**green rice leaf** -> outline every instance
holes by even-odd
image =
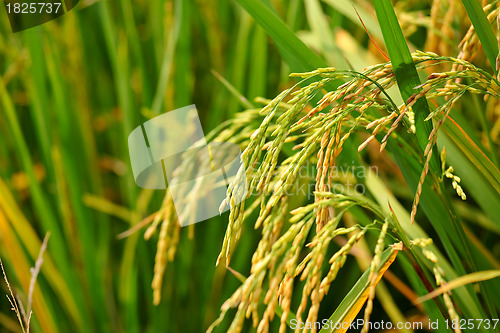
[[[322,58],[307,47],[286,25],[280,17],[275,14],[272,10],[260,1],[241,0],[236,1],[247,11],[275,42],[281,53],[284,59],[294,72],[304,72],[316,69],[322,67],[327,67],[327,63]]]
[[[495,34],[487,18],[487,17],[480,4],[478,0],[461,0],[464,6],[472,23],[481,42],[481,44],[492,67],[496,75],[498,71],[496,64],[496,59],[499,53],[497,40],[496,39]]]
[[[405,39],[390,0],[375,0],[374,5],[376,12],[386,45],[401,95],[404,101],[407,101],[413,94],[417,93],[420,89],[413,89],[420,84],[418,74]],[[413,108],[415,115],[416,136],[423,151],[428,142],[428,138],[432,128],[432,123],[424,121],[430,111],[425,97],[418,99]],[[436,161],[434,158],[434,166],[437,167]]]
[[[370,268],[368,268],[359,279],[346,296],[329,319],[329,323],[333,323],[333,327],[329,326],[322,329],[319,333],[329,333],[333,332],[337,333],[346,332],[349,327],[351,320],[352,322],[362,308],[368,297],[370,288],[370,283],[369,278],[370,272]],[[398,251],[388,247],[382,254],[380,265],[377,269],[378,273],[377,285],[378,283],[385,272],[394,261],[397,255]],[[344,324],[344,328],[336,329],[335,327],[335,323],[339,323]]]

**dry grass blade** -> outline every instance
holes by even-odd
[[[12,310],[15,312],[22,330],[26,333],[30,333],[30,327],[33,311],[32,312],[33,297],[36,281],[43,263],[43,255],[47,248],[48,240],[50,236],[49,231],[44,238],[40,249],[39,254],[34,267],[30,269],[31,275],[27,300],[27,304],[26,311],[21,299],[16,293],[15,295],[8,280],[1,258],[0,259],[0,264],[4,278],[11,296],[7,296],[8,299],[12,307]]]
[[[33,294],[37,278],[40,272],[41,267],[43,263],[43,255],[47,248],[47,244],[50,236],[50,231],[45,236],[42,243],[39,254],[34,266],[31,270],[31,277],[28,296],[27,303],[27,313],[29,313],[31,318],[31,314],[33,299]],[[28,329],[29,327],[29,320],[28,322]]]
[[[419,304],[436,297],[442,294],[447,293],[454,289],[467,284],[475,283],[492,279],[500,277],[500,270],[490,270],[488,271],[482,271],[469,274],[459,277],[451,281],[444,283],[429,294],[419,297],[415,302]]]

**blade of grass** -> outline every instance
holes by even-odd
[[[31,279],[30,266],[21,245],[17,240],[2,210],[0,212],[0,228],[2,235],[3,246],[6,248],[10,260],[15,268],[15,272],[18,277],[23,289],[27,296]],[[34,299],[36,300],[33,306],[33,310],[36,315],[36,318],[44,332],[59,332],[55,323],[52,313],[40,291],[39,287],[34,288]]]
[[[477,111],[477,117],[479,120],[487,141],[488,152],[488,156],[497,168],[499,167],[498,159],[497,158],[494,144],[490,134],[491,132],[491,128],[486,118],[485,112],[483,112],[479,101],[479,97],[474,94],[471,96],[474,104],[474,107]]]
[[[256,21],[267,33],[275,42],[282,56],[294,72],[304,72],[323,67],[327,67],[326,62],[319,56],[308,48],[286,25],[276,14],[260,1],[242,0],[236,0]]]
[[[245,91],[246,71],[252,52],[249,52],[249,48],[251,37],[250,33],[254,23],[249,14],[242,9],[239,10],[241,15],[237,35],[236,35],[234,55],[231,62],[230,79],[232,85],[239,91],[243,92]],[[221,116],[219,122],[223,119],[227,119],[233,116],[239,109],[237,100],[232,98],[226,102],[225,112]]]
[[[30,256],[33,262],[36,258],[41,245],[41,241],[35,231],[22,212],[16,203],[14,198],[5,184],[1,179],[0,182],[0,211],[4,211],[7,221],[16,221],[16,223],[10,223],[14,231],[22,242]],[[53,259],[51,253],[46,253],[44,259],[44,264],[42,267],[42,274],[46,277],[54,291],[58,296],[65,309],[78,327],[84,327],[82,316],[81,299],[78,299],[77,293],[68,286],[68,279],[64,278],[57,269]]]
[[[128,40],[131,46],[131,50],[135,59],[138,63],[142,77],[141,75],[142,80],[141,84],[142,88],[141,92],[143,96],[145,105],[150,105],[152,99],[150,85],[150,78],[147,76],[148,72],[146,69],[144,58],[141,50],[139,38],[137,29],[137,25],[134,19],[134,11],[131,0],[127,0],[120,3],[122,11],[122,15],[124,19],[125,29],[127,33]]]
[[[464,140],[461,132],[456,128],[452,122],[445,122],[442,136],[438,140],[438,147],[442,148],[445,146],[448,152],[447,157],[449,164],[453,166],[459,176],[460,175],[468,195],[470,194],[489,218],[494,223],[497,230],[500,228],[500,218],[498,215],[498,208],[500,205],[500,199],[499,192],[496,187],[497,182],[480,161],[484,156],[473,146],[469,146],[471,142]],[[481,163],[480,167],[477,163]]]
[[[374,0],[374,5],[380,26],[382,31],[393,69],[402,98],[405,102],[413,95],[422,89],[413,89],[420,84],[418,74],[405,39],[390,0]],[[417,100],[413,107],[415,117],[416,135],[422,151],[425,150],[432,128],[432,124],[428,121],[424,121],[430,112],[426,98],[424,97]],[[438,169],[438,162],[435,157],[431,162],[436,171]]]
[[[418,74],[390,0],[374,0],[374,5],[382,30],[400,92],[405,101],[419,90],[415,89],[420,84]],[[432,225],[437,229],[442,229],[442,233],[438,233],[442,240],[446,240],[445,247],[451,256],[454,265],[460,274],[466,274],[461,261],[456,254],[456,249],[466,258],[472,267],[472,271],[477,271],[476,265],[472,255],[471,247],[462,227],[456,217],[448,197],[441,195],[436,195],[432,189],[428,188],[421,196],[422,205],[430,220],[435,220],[437,215],[442,217]],[[422,151],[426,147],[432,127],[431,123],[425,120],[430,111],[425,97],[417,100],[413,107],[415,115],[416,136]],[[407,162],[399,152],[396,157],[407,180],[411,177],[405,167],[401,163]],[[439,170],[437,155],[433,154],[430,165],[431,175]],[[488,294],[485,293],[486,303],[490,313],[496,313],[493,303]],[[434,183],[440,189],[440,193],[444,193],[443,183],[437,183],[434,176]],[[419,182],[413,179],[411,189],[416,189]],[[428,200],[433,196],[437,196],[433,201]],[[424,189],[428,186],[425,181],[423,185]],[[447,227],[448,223],[452,225],[452,228]],[[401,150],[395,146],[395,150]]]
[[[38,136],[41,150],[42,150],[44,161],[48,168],[47,173],[51,174],[50,152],[51,136],[48,124],[50,119],[48,119],[49,113],[42,109],[49,104],[46,99],[47,93],[47,88],[45,84],[45,76],[43,62],[43,51],[40,38],[33,33],[25,34],[25,36],[28,41],[28,45],[32,60],[31,67],[33,71],[32,82],[28,82],[28,90],[30,94],[32,107],[30,108],[35,124],[35,130]]]
[[[368,298],[370,289],[370,280],[369,282],[370,269],[367,269],[348,293],[332,315],[328,321],[332,323],[347,323],[342,329],[336,329],[333,327],[323,328],[319,333],[341,333],[346,332],[350,325],[361,309]],[[398,253],[398,251],[388,247],[382,254],[380,265],[377,269],[378,275],[375,285],[377,285],[385,272],[395,260]]]
[[[420,238],[425,239],[430,238],[427,232],[416,222],[411,225],[410,216],[408,212],[388,188],[384,184],[381,179],[370,173],[366,179],[366,185],[379,205],[380,205],[388,215],[393,211],[404,233],[410,239],[416,239]],[[456,289],[458,299],[458,303],[466,309],[471,317],[481,315],[480,308],[474,294],[464,288]],[[451,279],[459,277],[457,273],[449,263],[448,260],[435,244],[429,244],[428,249],[434,253],[437,257],[441,267],[444,271],[447,278]],[[426,268],[432,271],[432,263],[422,257],[420,262],[427,264]],[[414,254],[418,257],[418,252]]]
[[[462,258],[467,256],[472,257],[468,240],[466,249],[463,245],[464,241],[456,229],[460,228],[465,237],[463,230],[456,220],[456,216],[446,207],[449,206],[444,200],[448,199],[439,195],[433,190],[428,182],[424,182],[423,187],[423,194],[420,200],[420,206],[430,220],[443,245],[445,252],[449,257],[452,264],[457,274],[462,275],[466,274],[466,270],[463,263]],[[421,165],[419,161],[411,160],[400,154],[396,154],[395,158],[407,182],[412,190],[415,190],[419,181],[421,169]],[[476,294],[472,288],[468,288],[467,292],[471,302],[463,303],[463,311],[467,313],[469,317],[474,318],[487,315],[483,312]],[[471,259],[467,260],[472,264]],[[392,150],[397,148],[390,147]]]
[[[176,48],[175,47],[174,63],[175,63],[173,80],[174,94],[174,107],[179,108],[193,103],[192,98],[194,75],[190,69],[191,55],[191,43],[191,23],[190,19],[192,7],[190,1],[176,1],[175,6],[180,7],[180,15],[175,15],[175,21],[180,19],[179,28],[179,33]]]
[[[319,40],[321,53],[331,66],[335,65],[340,68],[348,68],[347,63],[335,43],[333,32],[325,15],[321,7],[319,0],[306,0],[305,5],[306,13],[309,25],[316,39]]]
[[[247,95],[250,100],[257,97],[262,97],[266,96],[266,89],[267,81],[266,79],[268,71],[268,43],[266,34],[262,27],[255,25],[253,31],[251,50],[250,76],[247,89]]]
[[[131,95],[127,44],[123,35],[118,34],[114,21],[110,12],[109,3],[101,2],[98,4],[104,31],[106,45],[109,55],[109,59],[112,65],[112,73],[115,81],[118,104],[123,113],[122,130],[118,138],[123,143],[118,146],[121,157],[126,161],[128,153],[126,146],[127,136],[140,122],[138,113],[133,110],[133,99]],[[126,240],[123,258],[120,266],[119,297],[124,313],[124,324],[130,332],[140,332],[139,321],[137,293],[138,278],[136,260],[136,255],[138,235],[133,235]],[[131,207],[136,207],[137,189],[134,183],[132,177],[121,177],[122,186],[126,191],[125,199]],[[157,90],[157,94],[154,99],[153,104],[159,101],[157,113],[161,110],[161,106],[165,96],[164,90]],[[165,79],[165,89],[168,79],[168,71]],[[132,221],[133,224],[139,223],[141,220]],[[167,60],[167,66],[168,70],[170,64]],[[174,32],[178,32],[177,28]]]
[[[490,270],[488,271],[483,271],[477,272],[462,276],[446,283],[433,291],[433,292],[423,296],[416,300],[419,303],[421,303],[443,294],[463,285],[475,283],[500,277],[500,270]]]
[[[443,123],[443,130],[452,141],[458,146],[465,156],[474,166],[488,181],[495,190],[500,194],[500,170],[495,165],[458,124],[449,116],[447,121]]]
[[[92,295],[89,299],[93,308],[105,303],[105,294],[104,287],[99,276],[100,272],[96,267],[101,267],[97,261],[100,255],[105,257],[107,252],[106,248],[99,247],[97,240],[101,237],[109,238],[107,225],[102,226],[98,233],[94,225],[87,222],[94,218],[90,210],[83,205],[82,197],[88,189],[86,185],[91,183],[92,175],[87,175],[86,169],[81,166],[90,164],[85,160],[86,156],[74,155],[74,149],[84,151],[81,135],[74,135],[78,133],[72,125],[76,122],[71,111],[70,102],[67,98],[68,95],[60,67],[61,61],[54,45],[49,40],[45,56],[48,70],[49,78],[54,96],[56,114],[59,121],[58,131],[60,139],[60,151],[62,164],[64,168],[65,178],[70,201],[70,208],[74,213],[79,240],[74,245],[80,255],[76,260],[83,262],[84,275],[81,279],[82,283],[81,288],[86,296]],[[102,317],[97,322],[104,322],[106,317],[106,308],[95,315]],[[55,177],[64,177],[61,173]],[[82,183],[81,179],[90,179]]]
[[[364,29],[363,25],[359,19],[357,14],[353,7],[354,2],[349,0],[322,0],[327,4],[344,15],[346,17],[361,28]],[[363,22],[367,29],[369,33],[380,41],[383,41],[383,36],[380,27],[377,23],[376,19],[367,11],[360,6],[355,8],[363,20]]]
[[[396,303],[392,295],[383,280],[377,284],[376,296],[382,307],[388,316],[390,320],[394,323],[405,322],[405,317]],[[363,270],[369,270],[372,259],[373,261],[373,256],[371,255],[371,251],[367,242],[363,237],[357,242],[357,247],[360,251],[360,255],[356,255],[353,253],[359,266]],[[401,333],[409,333],[414,332],[405,328],[401,329]],[[349,227],[350,227],[355,225],[355,221],[349,221]],[[346,223],[348,219],[344,217]]]
[[[477,0],[461,0],[464,6],[470,19],[479,38],[482,46],[495,74],[498,74],[497,61],[497,57],[499,54],[498,43],[494,32],[488,20],[486,15],[483,10],[479,1]]]
[[[256,107],[249,101],[228,81],[217,72],[215,70],[211,70],[212,73],[224,86],[239,103],[242,107],[244,107],[248,109],[252,109]]]
[[[293,33],[299,30],[300,24],[300,20],[301,16],[299,14],[303,10],[302,6],[304,2],[301,0],[291,0],[289,2],[287,11],[285,19],[285,24]],[[280,76],[281,82],[287,82],[290,72],[290,67],[285,59],[281,56],[281,65]]]
[[[56,222],[57,220],[53,214],[52,207],[42,189],[35,176],[32,158],[22,131],[20,125],[14,105],[3,83],[3,79],[0,79],[0,94],[3,106],[4,114],[6,114],[7,122],[14,138],[21,163],[29,179],[29,187],[35,206],[40,218],[40,221],[46,230],[50,230],[53,236],[54,259],[65,276],[69,276],[69,260],[64,249],[66,248],[60,227]]]
[[[179,41],[180,27],[181,23],[179,18],[181,17],[180,6],[176,6],[176,10],[174,26],[169,28],[168,36],[163,53],[158,83],[156,89],[151,107],[152,111],[156,114],[161,113],[166,94],[168,83],[172,69],[176,46]]]

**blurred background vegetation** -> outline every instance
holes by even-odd
[[[135,185],[130,166],[127,143],[128,134],[147,119],[164,112],[196,103],[206,133],[244,109],[239,93],[250,101],[257,97],[272,98],[295,83],[288,74],[304,69],[287,62],[265,31],[234,1],[90,0],[80,2],[76,8],[58,19],[19,33],[11,33],[4,7],[0,9],[0,252],[10,281],[23,300],[27,297],[30,275],[45,233],[51,233],[34,296],[33,332],[203,332],[218,317],[220,306],[242,282],[222,266],[215,267],[227,224],[228,213],[182,230],[175,260],[166,267],[161,304],[154,306],[151,287],[156,248],[155,236],[147,242],[141,230],[121,239],[116,236],[151,216],[160,208],[164,195],[162,191],[142,190]],[[361,70],[366,66],[385,61],[371,42],[349,0],[309,0],[263,1],[313,50],[331,66]],[[395,3],[395,9],[411,48],[438,52],[443,55],[457,55],[459,43],[470,24],[460,3],[405,0]],[[411,205],[412,194],[390,160],[369,150],[367,159],[381,168],[381,175],[405,204]],[[320,318],[328,318],[364,269],[352,260],[336,282],[334,295],[326,299]],[[258,239],[257,233],[244,233],[231,262],[232,268],[246,276]],[[479,118],[466,110],[455,119],[467,129],[480,147],[489,146],[492,140]],[[360,0],[354,3],[372,37],[382,46],[383,40],[371,2]],[[484,215],[478,215],[483,224],[479,237],[484,245],[498,255],[498,231]],[[5,299],[0,304],[0,325],[4,331],[19,332],[19,326]],[[420,314],[403,295],[394,293],[394,304],[408,317]],[[375,306],[372,320],[388,319],[386,308]],[[487,114],[490,129],[499,112],[493,107]],[[432,9],[443,17],[451,9],[454,13],[444,21],[431,16]],[[395,265],[390,269],[399,276],[405,266]],[[230,320],[217,327],[217,332],[226,332]],[[474,221],[476,212],[467,209],[462,212]],[[485,64],[485,57],[479,53],[475,62]],[[9,293],[2,283],[2,293]]]

